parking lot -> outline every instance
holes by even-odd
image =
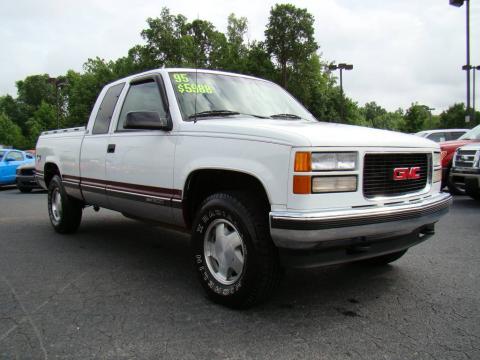
[[[0,189],[0,359],[84,359],[91,358],[114,359],[245,359],[249,358],[290,359],[480,359],[480,204],[467,197],[456,197],[450,213],[437,225],[437,234],[430,240],[412,249],[401,259],[390,266],[375,268],[352,265],[309,270],[287,271],[281,287],[269,303],[246,311],[233,311],[214,304],[206,299],[194,275],[189,256],[188,237],[183,234],[143,224],[103,209],[97,214],[91,208],[84,210],[84,220],[77,234],[65,236],[54,233],[49,223],[44,192],[21,194],[14,188]]]

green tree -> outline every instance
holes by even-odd
[[[376,116],[372,124],[374,127],[378,128],[391,130],[400,131],[404,128],[404,113],[402,109],[399,109],[393,112],[386,112],[378,116]]]
[[[255,76],[273,81],[276,77],[276,70],[270,56],[266,50],[266,45],[262,42],[258,42],[254,41],[249,47],[246,55],[245,64],[244,74]]]
[[[22,134],[21,128],[17,125],[11,120],[9,118],[5,113],[0,113],[0,144],[7,145],[11,146],[15,148],[23,148],[25,144],[25,140]]]
[[[225,53],[226,57],[223,62],[226,70],[242,73],[247,71],[248,48],[244,41],[245,35],[248,29],[248,22],[245,17],[237,18],[233,13],[228,16],[227,33],[226,35],[227,39],[227,52]]]
[[[314,27],[313,29],[314,17],[305,9],[301,9],[289,4],[278,4],[271,8],[269,20],[265,31],[266,43],[268,51],[274,56],[279,65],[281,72],[281,83],[283,87],[287,88],[288,78],[288,70],[309,59],[317,50],[318,46],[314,39]]]
[[[16,85],[17,87],[18,96],[17,100],[32,107],[35,110],[43,101],[54,105],[56,100],[55,85],[50,79],[50,75],[46,74],[41,75],[36,75],[28,76],[23,80],[17,81]]]
[[[476,112],[475,120],[474,122],[471,116],[471,123],[465,123],[465,117],[467,114],[465,106],[463,103],[455,103],[446,110],[442,112],[439,116],[439,127],[444,128],[457,128],[474,127],[480,123],[480,112]]]
[[[377,125],[377,123],[381,117],[388,113],[387,112],[383,107],[382,107],[377,104],[373,101],[369,102],[367,102],[361,110],[366,120],[367,121],[371,123],[373,127],[381,127],[379,122]]]
[[[22,132],[26,131],[26,121],[29,115],[29,110],[28,106],[20,102],[16,99],[9,95],[4,96],[0,97],[0,113],[4,113],[7,117],[22,129]]]
[[[34,147],[38,139],[38,137],[42,131],[50,130],[56,128],[56,106],[43,101],[38,108],[33,114],[31,118],[27,122],[29,131],[27,135],[27,146],[31,148]]]
[[[406,111],[404,118],[404,126],[402,130],[408,133],[415,133],[424,129],[424,127],[427,122],[429,118],[429,111],[425,105],[421,105],[417,103],[413,103]]]

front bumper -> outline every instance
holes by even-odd
[[[306,250],[319,250],[340,243],[354,239],[359,239],[363,241],[375,241],[380,239],[393,238],[414,233],[425,227],[438,221],[442,216],[448,212],[452,199],[448,193],[439,193],[433,196],[426,197],[405,203],[390,205],[339,210],[337,209],[318,212],[306,212],[272,211],[270,215],[270,230],[272,238],[277,247],[283,249]]]
[[[17,175],[16,178],[16,182],[17,186],[18,186],[26,188],[39,188],[40,186],[37,181],[35,175]]]
[[[456,185],[459,189],[464,189],[468,195],[480,195],[480,169],[476,168],[452,168],[450,175],[450,181]]]

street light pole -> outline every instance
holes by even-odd
[[[470,110],[470,65],[470,12],[470,2],[469,0],[465,0],[466,4],[466,56],[467,66],[469,70],[467,70],[467,114],[470,115],[469,110]]]
[[[466,103],[466,108],[467,114],[465,119],[465,123],[469,121],[470,113],[470,71],[471,67],[470,62],[470,0],[449,0],[449,4],[457,7],[461,7],[466,2],[466,60],[467,64],[462,68],[467,71],[466,76],[467,85],[466,86],[466,92],[467,96]]]
[[[342,105],[341,108],[341,119],[344,124],[346,122],[345,115],[345,99],[343,89],[343,70],[352,70],[353,68],[353,64],[339,63],[338,65],[332,64],[328,66],[329,71],[330,70],[339,70],[340,72],[340,88]]]
[[[48,80],[51,84],[55,86],[55,93],[56,111],[56,115],[57,129],[61,128],[60,127],[60,113],[59,92],[59,88],[61,88],[66,82],[66,80],[61,78],[49,78]]]

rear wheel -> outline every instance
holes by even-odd
[[[407,251],[409,249],[405,249],[407,250],[404,250],[388,254],[375,257],[364,260],[362,260],[362,263],[375,266],[379,266],[386,265],[397,260],[403,256]]]
[[[59,176],[55,175],[50,182],[48,189],[48,210],[51,223],[55,230],[60,233],[72,233],[76,231],[80,224],[82,215],[83,205],[77,200],[67,195],[62,184]]]
[[[246,308],[266,300],[271,294],[279,281],[281,271],[278,259],[277,250],[272,241],[268,229],[268,210],[253,200],[248,194],[232,192],[230,193],[218,193],[210,196],[202,204],[194,222],[192,238],[191,242],[195,266],[200,282],[210,299],[220,304],[235,308]]]

